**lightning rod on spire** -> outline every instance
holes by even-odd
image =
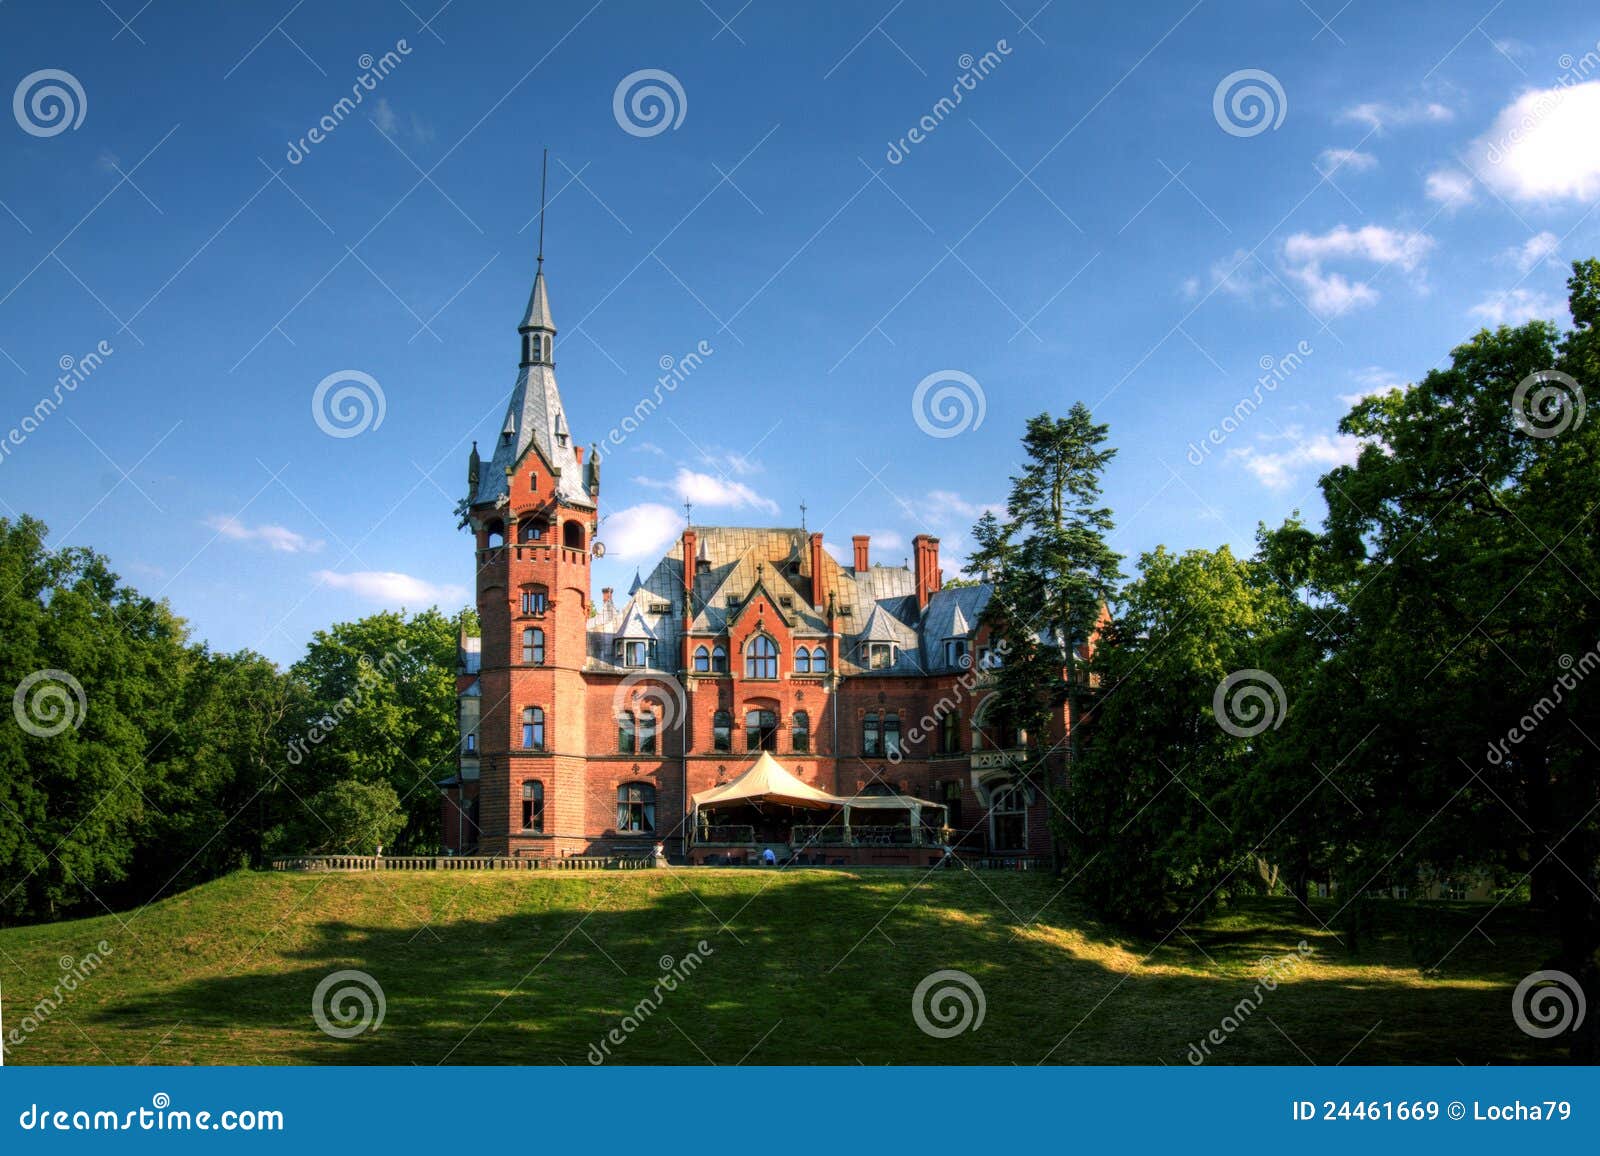
[[[541,169],[541,204],[539,218],[538,264],[542,269],[543,253],[544,224],[546,201],[546,191],[548,160],[548,147],[543,150],[543,157]]]

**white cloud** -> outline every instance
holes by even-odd
[[[1427,197],[1450,208],[1458,208],[1474,201],[1474,181],[1466,173],[1452,169],[1438,169],[1428,174],[1425,181],[1425,190]]]
[[[874,551],[881,550],[892,553],[905,550],[908,542],[900,532],[889,530],[870,531],[871,546]]]
[[[1324,472],[1336,466],[1354,464],[1361,445],[1358,439],[1344,435],[1317,434],[1307,437],[1297,428],[1290,428],[1281,438],[1290,442],[1287,449],[1267,453],[1253,446],[1229,451],[1229,457],[1239,461],[1268,489],[1280,490],[1288,487],[1309,470]]]
[[[451,584],[436,584],[401,572],[361,571],[343,574],[321,569],[313,574],[318,581],[336,589],[348,591],[370,601],[390,606],[442,603],[447,604],[463,602],[467,596],[465,588]]]
[[[1363,124],[1374,130],[1423,123],[1443,123],[1454,119],[1454,110],[1436,101],[1419,101],[1398,105],[1380,102],[1367,102],[1348,109],[1341,115],[1341,119],[1353,121]]]
[[[312,540],[283,526],[272,524],[248,525],[231,516],[213,515],[205,520],[205,524],[229,540],[260,543],[275,551],[287,553],[315,552],[323,548],[325,543],[321,540]]]
[[[1514,246],[1504,251],[1501,255],[1502,259],[1515,266],[1521,273],[1526,274],[1555,254],[1560,241],[1552,232],[1544,231],[1530,238],[1521,246]]]
[[[1377,166],[1377,158],[1372,154],[1348,148],[1327,148],[1319,155],[1317,167],[1323,174],[1330,175],[1341,169],[1356,173],[1368,171]]]
[[[1528,90],[1500,112],[1489,131],[1471,146],[1480,178],[1503,196],[1523,201],[1591,200],[1600,195],[1600,101],[1600,80],[1564,87]]]
[[[685,525],[682,515],[659,503],[642,503],[610,513],[602,522],[600,536],[607,546],[607,558],[622,561],[653,561],[663,555],[672,542],[680,536]]]
[[[1231,254],[1212,263],[1209,272],[1209,292],[1220,292],[1251,303],[1262,301],[1275,304],[1280,298],[1278,287],[1270,275],[1250,251],[1240,248]],[[1196,290],[1200,283],[1195,280]]]
[[[1323,234],[1295,233],[1285,240],[1283,251],[1289,274],[1305,288],[1311,310],[1320,315],[1339,315],[1357,307],[1375,304],[1379,297],[1368,281],[1353,281],[1343,273],[1324,270],[1324,263],[1331,261],[1363,261],[1386,266],[1392,264],[1409,273],[1418,269],[1435,243],[1433,237],[1420,233],[1406,233],[1373,224],[1354,230],[1341,225]]]
[[[770,514],[776,514],[780,511],[776,502],[759,494],[744,483],[680,467],[672,480],[668,482],[645,478],[638,479],[639,483],[651,488],[670,490],[682,501],[713,508],[755,509]]]
[[[840,565],[849,566],[853,560],[853,548],[848,550],[836,543],[824,540],[823,549]]]
[[[1522,288],[1515,288],[1493,294],[1471,308],[1470,314],[1493,326],[1506,324],[1513,325],[1535,319],[1552,319],[1564,315],[1565,308],[1562,302],[1548,295]]]
[[[1365,399],[1405,389],[1407,383],[1397,379],[1388,371],[1379,367],[1373,366],[1360,371],[1353,376],[1360,387],[1356,392],[1339,395],[1339,399],[1347,405],[1353,405]]]
[[[386,98],[380,97],[374,109],[372,119],[377,128],[386,136],[393,136],[398,126],[398,117]]]

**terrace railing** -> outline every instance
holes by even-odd
[[[755,829],[753,825],[728,824],[714,824],[700,827],[695,839],[696,845],[750,845],[756,842]]]
[[[807,825],[793,827],[790,841],[796,847],[804,845],[850,847],[890,846],[943,846],[954,838],[953,829],[898,825],[852,825],[848,827],[838,823],[819,826]]]
[[[278,856],[270,861],[271,870],[318,872],[461,870],[566,870],[645,869],[655,866],[654,857],[587,856],[544,857],[480,856],[310,856]]]

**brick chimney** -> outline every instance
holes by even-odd
[[[609,613],[614,610],[613,596],[614,592],[613,588],[608,586],[602,589],[603,605],[606,612]]]
[[[687,528],[683,531],[682,538],[683,572],[684,590],[686,600],[691,596],[695,583],[697,559],[697,533],[692,529]]]
[[[823,545],[823,535],[819,532],[811,532],[808,537],[809,563],[812,582],[812,604],[820,613],[826,610],[830,589],[828,583],[827,559]]]
[[[926,534],[919,534],[913,538],[915,581],[919,608],[925,611],[932,594],[942,587],[942,573],[939,567],[939,538]]]
[[[868,570],[870,565],[869,553],[870,535],[855,535],[852,539],[854,550],[854,571],[859,572],[864,572]]]

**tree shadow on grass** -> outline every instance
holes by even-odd
[[[1440,979],[1421,978],[1390,931],[1380,930],[1355,957],[1285,901],[1264,901],[1246,908],[1246,924],[1184,930],[1161,944],[1118,936],[1053,898],[1049,880],[812,872],[773,873],[755,890],[740,873],[688,873],[613,903],[612,879],[527,880],[509,910],[476,919],[465,902],[446,921],[408,920],[382,927],[314,917],[294,945],[254,959],[247,973],[178,980],[98,1007],[91,1022],[168,1036],[150,1058],[158,1063],[459,1064],[810,1064],[1189,1063],[1406,1063],[1563,1062],[1564,1047],[1523,1035],[1511,1016],[1509,989],[1537,964],[1543,932],[1521,911],[1499,917],[1493,955],[1465,947]],[[382,1024],[345,1040],[322,1031],[313,1015],[313,994],[329,974],[363,971],[383,993]],[[969,974],[932,981],[920,1020],[936,1031],[963,1021],[962,991],[969,1030],[944,1038],[920,1027],[912,995],[928,976],[952,970]],[[1312,956],[1264,990],[1265,958],[1292,957],[1303,939]],[[322,1000],[330,1024],[340,1028],[340,1011],[361,1017],[360,999],[340,1004]],[[984,1018],[972,1028],[980,991]]]

